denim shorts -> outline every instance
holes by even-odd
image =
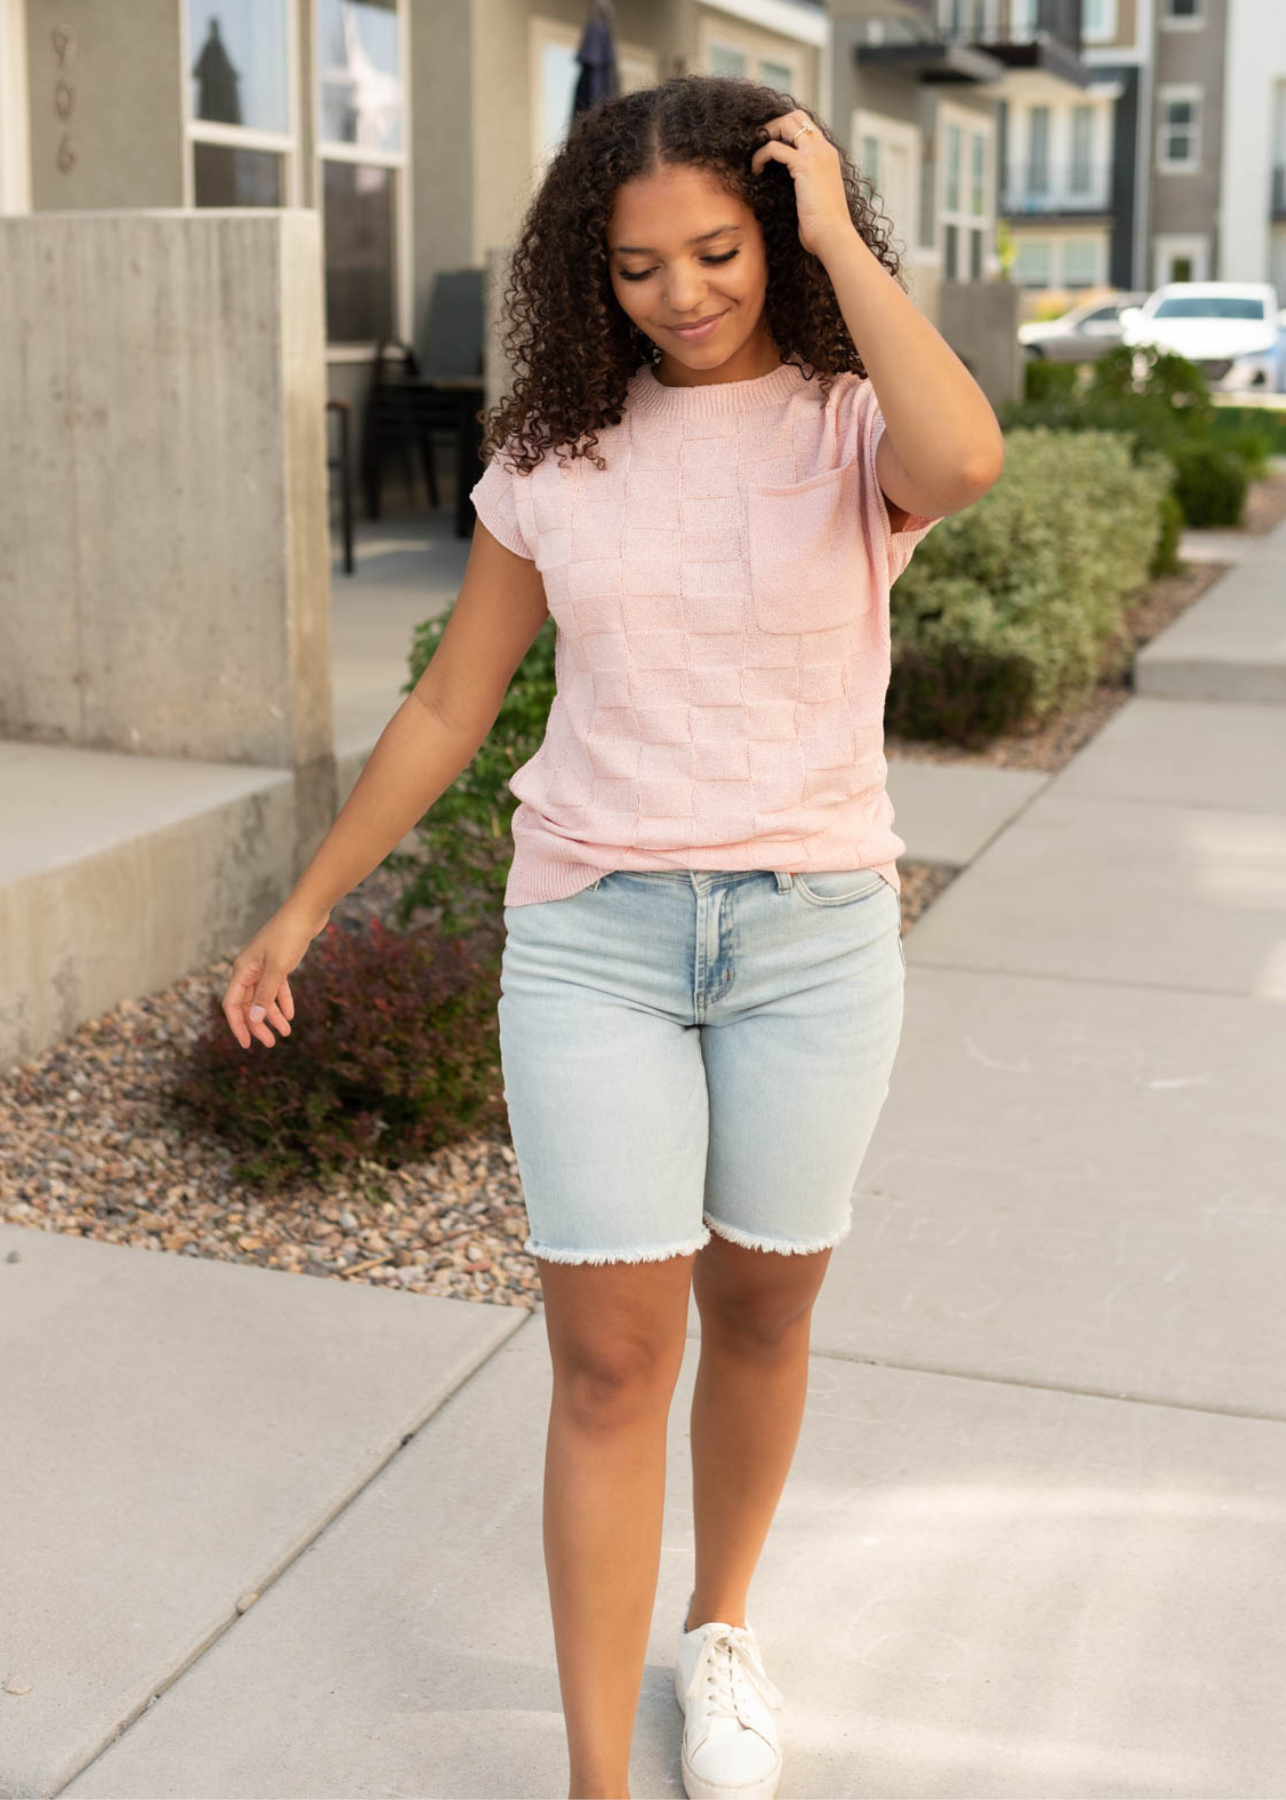
[[[524,1249],[558,1263],[636,1262],[694,1253],[715,1233],[743,1247],[806,1254],[836,1245],[852,1227],[852,1192],[888,1089],[902,1026],[905,976],[899,892],[878,873],[866,869],[798,874],[770,871],[612,871],[568,898],[506,907],[498,1012],[504,1094],[530,1230]]]

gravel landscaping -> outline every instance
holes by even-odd
[[[211,996],[221,997],[231,971],[231,957],[187,974],[159,993],[121,1003],[30,1061],[0,1074],[0,1216],[11,1223],[136,1248],[170,1252],[530,1309],[540,1303],[536,1262],[521,1249],[528,1227],[513,1150],[506,1137],[469,1137],[399,1171],[371,1162],[325,1184],[301,1180],[271,1199],[231,1177],[229,1152],[216,1139],[170,1124],[159,1099],[209,1018]],[[888,755],[1046,770],[1058,770],[1130,696],[1129,677],[1100,685],[1082,706],[1027,735],[1002,738],[981,752],[887,738]],[[1224,572],[1218,565],[1198,565],[1153,584],[1129,614],[1136,645],[1147,642]],[[331,911],[336,923],[355,923],[375,914],[391,925],[401,880],[380,868]],[[904,860],[901,866],[904,932],[954,877],[950,868]],[[1270,492],[1256,500],[1256,525],[1280,502],[1286,511],[1286,477],[1255,485]]]

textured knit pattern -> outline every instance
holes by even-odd
[[[529,475],[512,471],[503,452],[493,457],[470,494],[481,521],[504,546],[536,562],[557,629],[555,694],[541,747],[512,774],[514,853],[504,896],[508,906],[567,897],[613,869],[875,869],[900,889],[896,858],[905,850],[884,785],[883,714],[890,671],[889,588],[935,520],[912,517],[894,534],[874,467],[884,421],[871,383],[849,372],[835,376],[829,397],[793,363],[762,377],[690,387],[668,387],[644,364],[631,379],[621,422],[597,432],[604,471],[579,457],[564,465],[552,449]]]

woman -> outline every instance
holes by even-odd
[[[807,1386],[810,1314],[833,1248],[851,1227],[850,1196],[884,1099],[902,1026],[899,853],[883,779],[882,718],[889,671],[889,586],[931,525],[980,496],[999,476],[1004,447],[992,410],[967,371],[904,293],[884,223],[842,149],[807,110],[759,84],[692,75],[613,99],[580,116],[547,170],[518,238],[507,296],[514,384],[486,434],[493,453],[473,494],[479,521],[462,590],[432,662],[385,734],[290,901],[238,959],[224,1007],[240,1043],[290,1032],[289,974],[336,900],[374,867],[477,753],[526,650],[551,611],[558,626],[558,689],[540,751],[517,771],[499,1016],[505,1093],[543,1295],[554,1378],[543,1491],[545,1557],[574,1796],[627,1796],[629,1754],[659,1569],[668,1409],[684,1352],[690,1290],[703,1321],[692,1420],[696,1578],[677,1643],[675,1689],[684,1713],[681,1761],[687,1795],[773,1796],[782,1770],[775,1689],[746,1616],[746,1595],[794,1454]]]

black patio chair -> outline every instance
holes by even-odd
[[[453,445],[456,475],[455,535],[470,536],[474,513],[467,494],[483,471],[478,449],[481,434],[476,417],[486,398],[483,377],[483,269],[441,271],[435,279],[426,327],[427,348],[424,368],[411,345],[387,339],[377,347],[363,429],[362,480],[370,518],[380,517],[382,470],[389,451],[398,450],[409,487],[413,484],[412,451],[421,455],[430,508],[440,505],[434,457],[434,440],[445,435]]]

